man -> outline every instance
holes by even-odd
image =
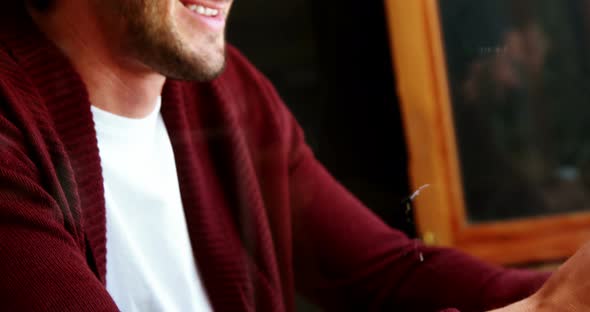
[[[40,0],[36,1],[12,0],[2,4],[0,20],[0,234],[0,307],[7,311],[287,311],[293,311],[295,289],[329,310],[437,311],[449,307],[473,312],[497,308],[527,297],[509,309],[531,308],[558,297],[564,275],[557,274],[549,285],[558,284],[529,298],[546,279],[546,275],[489,266],[453,250],[424,247],[386,226],[334,180],[313,157],[300,130],[269,82],[224,40],[225,22],[232,0]],[[578,264],[566,268],[584,268]]]

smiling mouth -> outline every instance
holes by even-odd
[[[186,8],[196,14],[206,17],[210,17],[214,18],[219,17],[223,17],[223,8],[219,6],[215,6],[206,4],[200,1],[181,1]]]
[[[221,32],[225,29],[226,19],[231,3],[229,0],[179,0],[187,10],[201,25],[206,27],[210,30],[217,33]]]
[[[212,8],[206,7],[202,5],[192,4],[186,5],[186,7],[192,11],[198,14],[209,17],[216,17],[220,14],[220,10]]]

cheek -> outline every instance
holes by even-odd
[[[175,27],[175,31],[179,34],[184,44],[194,47],[199,44],[203,42],[205,38],[207,33],[205,28],[194,16],[194,14],[187,9],[182,5],[175,7],[175,13],[173,23]]]
[[[190,35],[194,34],[199,26],[195,19],[194,14],[187,9],[178,1],[179,5],[174,6],[174,21],[177,26],[182,33],[186,35]]]
[[[177,9],[176,6],[181,3],[177,0],[128,0],[132,9],[137,17],[137,18],[142,20],[146,23],[152,25],[165,25],[170,23],[173,19],[173,12]],[[129,15],[128,19],[133,19],[133,17]]]

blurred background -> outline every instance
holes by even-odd
[[[444,36],[456,129],[469,217],[472,222],[479,222],[568,213],[585,210],[589,206],[590,174],[590,73],[589,26],[590,0],[569,0],[563,1],[541,0],[493,1],[441,0],[439,5]],[[495,164],[487,167],[481,164]]]

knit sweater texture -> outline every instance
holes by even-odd
[[[455,307],[463,311],[481,311],[514,302],[533,293],[548,278],[546,274],[504,269],[485,264],[455,250],[427,247],[387,226],[335,180],[314,157],[304,140],[302,131],[268,80],[232,47],[228,45],[227,67],[221,76],[210,82],[186,82],[169,79],[164,87],[162,113],[174,151],[181,194],[196,264],[213,308],[217,311],[294,311],[294,294],[296,290],[324,308],[335,311],[436,311]],[[0,13],[0,311],[118,311],[106,288],[106,226],[104,193],[99,154],[87,89],[68,59],[36,27],[17,0]]]

